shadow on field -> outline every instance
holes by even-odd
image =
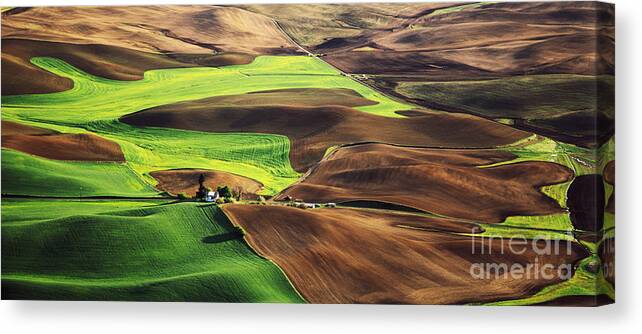
[[[243,237],[243,234],[239,231],[235,231],[231,232],[225,233],[222,234],[204,237],[202,240],[205,243],[219,243],[228,241],[241,238]]]

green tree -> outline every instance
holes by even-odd
[[[230,188],[227,186],[220,186],[216,188],[219,195],[220,196],[224,198],[231,198],[232,196],[232,194]]]

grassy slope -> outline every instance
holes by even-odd
[[[119,142],[132,169],[152,183],[156,182],[148,176],[149,171],[173,168],[207,168],[230,172],[255,179],[265,185],[264,194],[274,194],[295,181],[300,176],[291,167],[289,161],[289,140],[284,136],[246,133],[240,134],[216,134],[191,131],[148,128],[142,129],[130,127],[117,121],[118,117],[155,106],[182,101],[207,97],[286,88],[350,88],[378,104],[356,108],[363,111],[393,117],[399,117],[394,111],[412,108],[410,106],[396,102],[340,74],[336,70],[314,57],[300,56],[261,56],[251,64],[211,68],[196,68],[147,71],[143,80],[135,81],[114,81],[90,75],[60,60],[52,58],[33,58],[31,62],[45,69],[74,81],[74,89],[59,93],[13,96],[3,97],[3,119],[9,119],[69,132],[94,132]]]
[[[160,128],[140,128],[114,121],[93,124],[88,128],[119,143],[130,166],[139,174],[144,176],[149,183],[156,184],[155,180],[149,176],[149,171],[182,168],[200,168],[218,170],[241,175],[258,181],[265,185],[262,193],[273,194],[292,184],[300,175],[292,169],[289,160],[290,142],[286,136],[248,133],[211,133]]]
[[[191,203],[174,204],[126,202],[18,201],[4,200],[2,204],[2,250],[3,294],[4,298],[189,301],[248,302],[303,302],[279,269],[269,261],[259,257],[249,248],[227,219],[216,206]],[[202,240],[207,236],[214,241],[208,244]]]
[[[75,197],[86,196],[154,196],[159,194],[151,185],[144,182],[129,168],[123,164],[107,162],[98,163],[86,162],[56,161],[38,157],[8,149],[2,149],[2,193],[16,195],[53,196]]]

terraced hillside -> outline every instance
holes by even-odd
[[[606,303],[614,299],[615,183],[613,16],[612,7],[590,3],[436,3],[192,6],[13,8],[2,11],[2,295],[11,299],[165,301],[557,305]],[[561,268],[552,276],[517,276],[521,266]],[[518,254],[506,251],[512,239],[525,240],[529,248]],[[224,197],[205,204],[200,185]],[[474,276],[478,264],[495,264],[486,271],[487,277]],[[540,254],[539,248],[556,244],[555,253]]]

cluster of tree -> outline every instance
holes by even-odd
[[[235,200],[240,201],[242,194],[242,189],[239,187],[235,187],[233,191],[229,186],[225,185],[219,185],[216,190],[219,196],[217,200],[218,203],[229,203]],[[201,173],[198,180],[199,186],[194,198],[202,200],[206,197],[208,193],[213,190],[209,187],[205,186],[205,176]],[[191,198],[190,196],[184,193],[179,193],[176,197],[180,200],[187,200]]]
[[[226,186],[219,186],[217,187],[217,191],[219,195],[219,197],[216,202],[219,204],[225,203],[229,203],[233,202],[233,194],[229,187],[225,185]]]
[[[233,198],[232,193],[230,189],[227,185],[223,185],[225,186],[219,186],[217,187],[217,191],[220,197],[226,198]]]

